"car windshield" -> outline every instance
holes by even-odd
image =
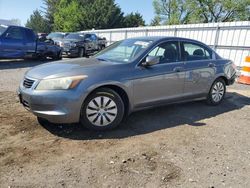
[[[113,44],[104,50],[95,55],[94,57],[98,59],[105,60],[113,61],[123,63],[129,63],[136,59],[138,56],[142,54],[153,41],[151,40],[141,39],[143,40],[137,39],[125,39],[127,40],[120,41]]]
[[[53,38],[57,38],[61,39],[64,38],[64,34],[62,33],[51,33],[46,37],[52,39]]]
[[[65,38],[66,39],[81,40],[84,39],[84,34],[76,33],[72,33],[68,34]]]
[[[7,27],[0,25],[0,35],[5,32],[5,31],[7,28]]]

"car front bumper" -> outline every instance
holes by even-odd
[[[78,48],[64,48],[63,51],[63,55],[72,56],[78,56],[79,52]]]
[[[57,90],[43,91],[39,91],[32,89],[27,89],[20,86],[17,92],[20,100],[24,107],[38,117],[44,118],[50,122],[55,123],[74,123],[79,122],[80,117],[80,113],[83,99],[82,98],[83,96],[78,94],[75,90]]]

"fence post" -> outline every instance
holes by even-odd
[[[109,42],[109,46],[112,42],[112,31],[110,31],[110,35],[109,40],[110,38]]]
[[[219,36],[220,30],[220,26],[218,25],[216,29],[216,32],[214,45],[213,47],[215,51],[216,50],[218,45]]]
[[[145,36],[148,36],[148,29],[146,29],[145,32]]]
[[[177,34],[177,28],[175,26],[174,31],[174,35],[176,38]]]
[[[125,39],[127,39],[127,32],[129,31],[125,30]]]

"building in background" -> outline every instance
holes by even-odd
[[[7,26],[12,25],[16,25],[20,26],[21,24],[19,19],[5,20],[7,19],[0,19],[0,25],[6,25]]]

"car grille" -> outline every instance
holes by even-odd
[[[71,48],[71,44],[69,43],[64,43],[63,46],[65,48]]]
[[[35,81],[36,80],[27,79],[29,78],[24,78],[23,85],[25,88],[31,88]]]

